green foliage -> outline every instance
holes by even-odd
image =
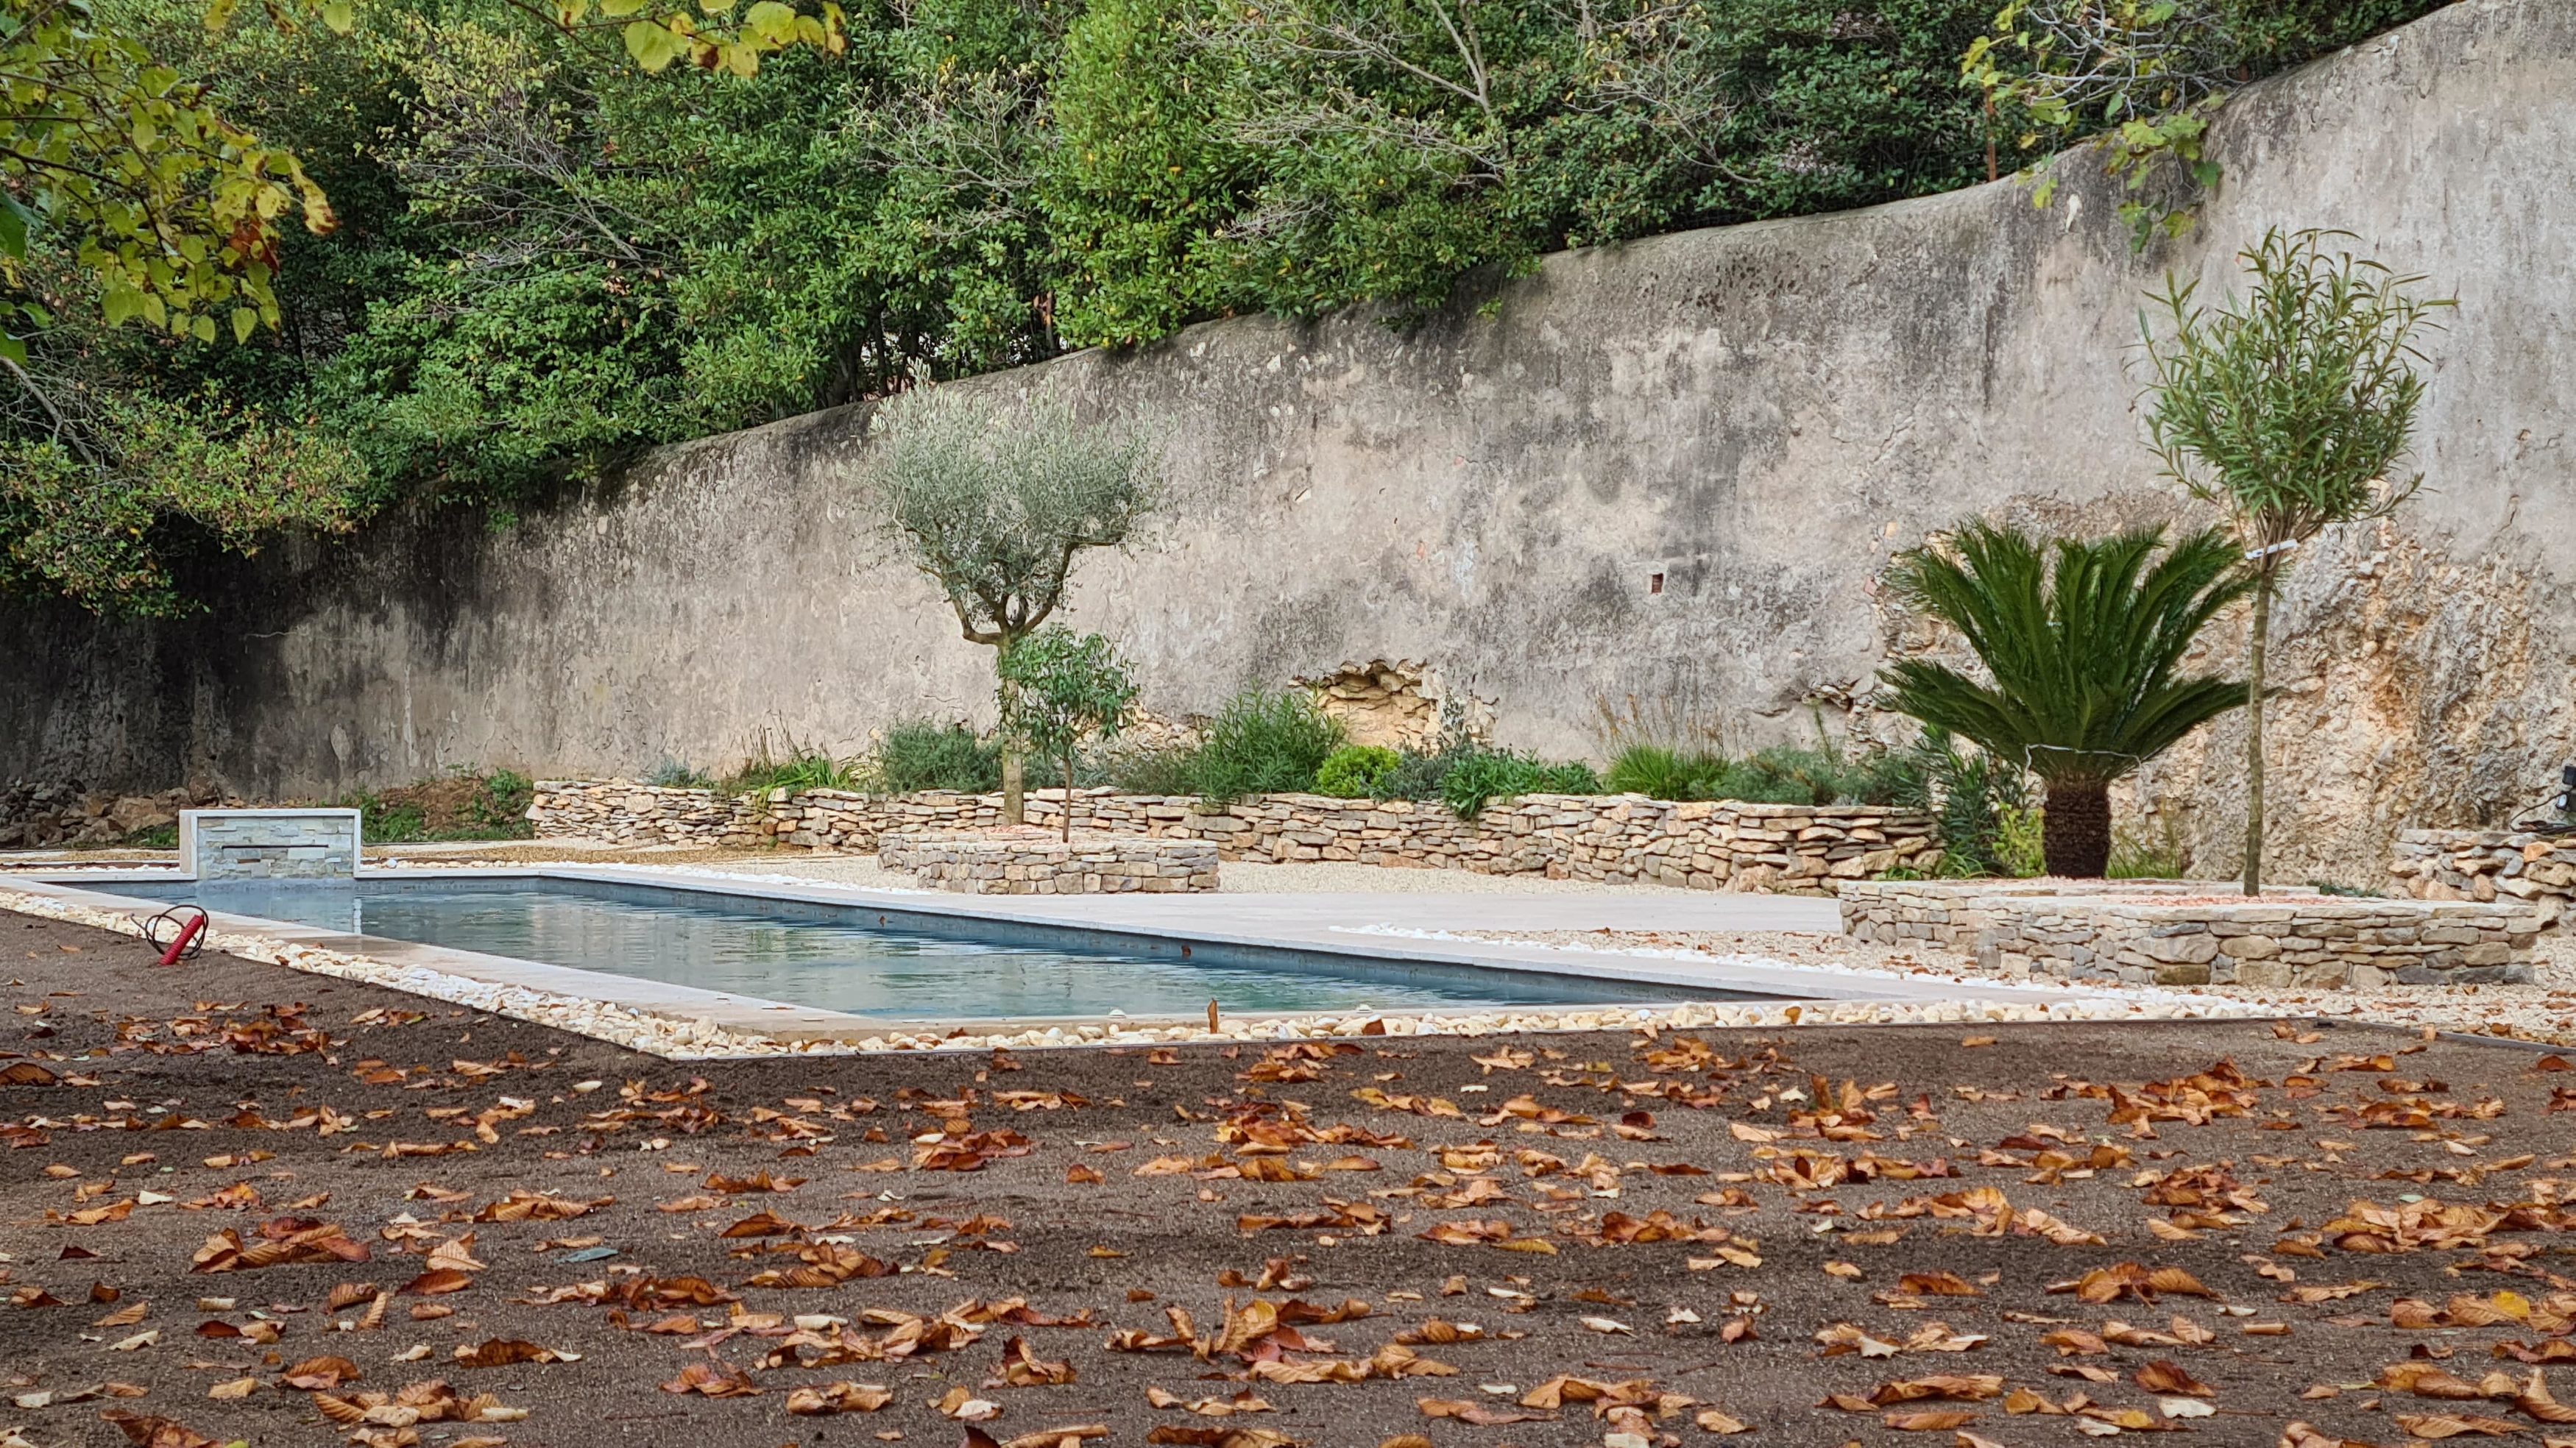
[[[1322,712],[1310,695],[1302,691],[1267,692],[1255,689],[1238,694],[1206,725],[1186,767],[1191,791],[1213,804],[1225,804],[1251,795],[1312,791],[1321,765],[1346,741],[1342,725]]]
[[[2048,872],[2046,857],[2046,814],[2045,807],[2008,806],[1998,808],[1994,848],[1997,873],[2008,877],[2031,878]]]
[[[1474,822],[1488,804],[1532,793],[1592,795],[1603,792],[1603,783],[1589,765],[1578,762],[1551,765],[1513,752],[1471,747],[1455,751],[1440,779],[1440,799],[1459,819]]]
[[[2172,477],[2226,513],[2253,563],[2253,606],[2248,655],[2247,831],[2243,880],[2247,895],[2260,893],[2263,861],[2266,656],[2273,589],[2293,550],[2330,526],[2387,516],[2421,485],[2422,476],[2398,477],[2395,466],[2408,452],[2423,390],[2416,339],[2452,301],[2420,299],[2412,291],[2424,278],[2397,275],[2376,262],[2327,249],[2345,233],[2272,230],[2239,258],[2254,282],[2251,298],[2208,309],[2195,302],[2197,283],[2169,282],[2161,301],[2172,326],[2164,339],[2148,328],[2144,344],[2155,374],[2147,431]]]
[[[93,109],[68,117],[19,104],[0,222],[9,323],[30,361],[0,435],[22,447],[59,437],[46,406],[120,395],[146,408],[199,407],[209,387],[241,409],[209,434],[225,443],[252,413],[289,432],[338,503],[323,521],[279,525],[328,532],[399,501],[473,508],[498,525],[614,474],[647,448],[1103,345],[1141,344],[1195,321],[1265,309],[1299,317],[1364,304],[1400,323],[1489,300],[1490,283],[1559,248],[1922,196],[1979,179],[1989,136],[2019,128],[2037,148],[2130,123],[2169,128],[2155,90],[2115,115],[2091,101],[2042,126],[2009,98],[1991,124],[1958,59],[1991,25],[1996,0],[1728,0],[1709,6],[1514,5],[1491,0],[1291,0],[1253,8],[1196,0],[934,0],[841,13],[815,0],[689,7],[624,0],[448,0],[430,7],[305,0],[270,13],[320,12],[333,24],[207,26],[203,0],[99,0],[99,21],[48,0],[0,0],[18,20],[14,73],[80,80]],[[110,609],[174,609],[204,522],[153,503],[142,535],[102,525],[90,558],[18,565],[2,583]],[[2217,9],[2230,85],[2422,12],[2433,0],[2194,0]],[[76,418],[103,487],[153,492],[121,459],[149,455]],[[2002,38],[1978,62],[1998,88],[2058,64]],[[2059,68],[2116,77],[2115,52],[2095,48]],[[63,157],[108,163],[105,184],[80,179]],[[155,119],[147,143],[127,123],[138,104]]]
[[[1079,424],[1062,405],[1044,399],[1022,410],[960,388],[935,387],[916,390],[883,407],[873,426],[878,438],[865,479],[892,525],[909,544],[915,563],[946,594],[968,641],[999,647],[1005,655],[1047,620],[1061,602],[1073,559],[1083,549],[1121,546],[1158,499],[1159,482],[1154,458],[1138,433]]]
[[[653,767],[644,777],[644,783],[663,788],[712,790],[718,788],[718,781],[706,772],[679,760],[665,759]]]
[[[2330,525],[2384,516],[2417,490],[2423,478],[2393,476],[2394,465],[2407,453],[2424,387],[2416,339],[2452,301],[2419,299],[2413,291],[2425,278],[2398,275],[2374,261],[2327,249],[2348,233],[2272,230],[2239,257],[2254,285],[2251,297],[2207,308],[2197,302],[2198,282],[2173,281],[2157,300],[2170,328],[2165,337],[2148,329],[2144,346],[2155,376],[2148,431],[2170,474],[2193,494],[2226,510],[2250,551],[2303,542]]]
[[[1392,780],[1403,763],[1402,757],[1396,750],[1375,746],[1348,745],[1335,750],[1317,767],[1314,792],[1338,798],[1360,798],[1377,796],[1379,790]]]
[[[764,729],[757,751],[716,787],[737,796],[754,796],[781,789],[792,793],[808,789],[865,790],[871,779],[867,760],[835,756],[820,746],[802,743],[783,732],[774,748]]]
[[[1124,793],[1171,797],[1188,796],[1198,792],[1192,770],[1196,752],[1193,746],[1177,744],[1142,744],[1122,739],[1090,754],[1080,780],[1085,786],[1105,786]]]
[[[1905,603],[1958,630],[1986,669],[1987,683],[1930,660],[1904,659],[1881,672],[1890,708],[1964,737],[2044,780],[2057,831],[2050,838],[2050,866],[2061,874],[2099,876],[2110,848],[2106,786],[2245,699],[2243,682],[2218,676],[2180,676],[2181,662],[2208,621],[2251,591],[2254,577],[2237,566],[2234,549],[2215,531],[2195,532],[2161,551],[2162,529],[2137,529],[2097,540],[2061,539],[2048,546],[2016,530],[1980,522],[1963,529],[1948,551],[1918,550],[1900,557],[1890,577]]]
[[[1886,804],[1902,786],[1903,762],[1879,752],[1854,760],[1827,746],[1772,746],[1738,761],[1711,753],[1677,751],[1661,745],[1637,744],[1624,749],[1605,778],[1607,792],[1634,792],[1665,800],[1715,800],[1822,805],[1840,802]]]
[[[522,839],[533,838],[533,824],[524,817],[534,797],[533,780],[507,768],[476,772],[463,770],[410,785],[346,795],[332,803],[360,810],[362,840],[370,844]]]
[[[1914,744],[1890,755],[1890,803],[1931,815],[1943,847],[1940,874],[1954,879],[2008,874],[2007,821],[2019,818],[2028,805],[2027,775],[2017,765],[1981,750],[1961,748],[1956,737],[1939,727],[1927,727]]]
[[[2187,877],[2191,863],[2191,851],[2171,816],[2165,816],[2158,833],[2152,836],[2129,829],[2115,834],[2105,878],[2169,880]]]
[[[1919,550],[1902,556],[1890,577],[1907,604],[1959,630],[1989,675],[1987,683],[1928,660],[1904,659],[1881,672],[1891,708],[1960,735],[2048,780],[2112,781],[2125,775],[2206,721],[2244,702],[2241,681],[2211,676],[2176,676],[2181,660],[2208,621],[2249,592],[2252,578],[2235,566],[2234,551],[2215,531],[2190,534],[2159,553],[2162,529],[2138,529],[2096,540],[2061,539],[2047,545],[2011,528],[1977,522],[1960,531],[1949,551]]]
[[[1990,134],[2015,133],[2019,151],[2052,150],[2098,134],[2105,172],[2121,180],[2125,199],[2118,210],[2142,250],[2157,233],[2180,234],[2193,223],[2195,195],[2218,181],[2219,169],[2203,150],[2209,123],[2235,87],[2425,14],[2445,0],[2009,0],[1962,59],[1963,76],[1985,97]],[[2047,207],[2057,187],[2055,155],[2038,162],[2034,203]]]
[[[1067,797],[1062,819],[1065,836],[1069,839],[1072,819],[1070,792],[1075,786],[1078,751],[1087,739],[1115,737],[1134,705],[1139,690],[1131,668],[1104,636],[1095,633],[1078,636],[1059,626],[1043,629],[1001,653],[999,666],[1004,697],[1010,702],[1004,728],[1030,751],[1061,762]]]
[[[935,724],[925,720],[902,721],[887,729],[875,752],[876,782],[889,793],[904,794],[935,789],[977,794],[998,790],[1001,778],[1001,752],[998,742],[982,738],[962,723]]]

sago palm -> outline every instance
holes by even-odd
[[[1968,526],[1945,550],[1919,549],[1900,557],[1890,579],[1907,603],[1959,630],[1992,679],[1983,683],[1941,664],[1906,659],[1881,671],[1893,708],[2027,767],[2045,786],[2043,852],[2050,875],[2097,878],[2106,870],[2111,842],[2108,786],[2212,718],[2247,702],[2242,680],[2176,673],[2200,629],[2253,586],[2230,544],[2214,530],[2193,533],[2161,551],[2162,528],[2136,529],[2100,539],[2042,542],[2014,529],[1979,523]]]

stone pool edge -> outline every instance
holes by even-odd
[[[1196,1020],[1113,1018],[984,1021],[940,1026],[886,1021],[628,976],[213,912],[207,940],[223,952],[540,1024],[675,1061],[922,1051],[1290,1040],[1327,1037],[1526,1034],[1648,1027],[1780,1029],[1802,1025],[1915,1025],[2261,1016],[2273,1013],[2228,1000],[2147,1003],[2112,994],[1923,983],[1903,998],[1814,995],[1773,1000],[1372,1012],[1275,1013],[1224,1020],[1215,1032]],[[137,899],[87,887],[170,878],[138,872],[118,881],[85,874],[79,883],[19,878],[0,884],[0,908],[124,933],[139,934]],[[703,885],[743,895],[787,894],[837,903],[871,903],[882,893],[850,887],[769,890],[711,877]],[[536,869],[455,871],[459,877],[591,875],[634,883],[674,884],[672,873]],[[1606,954],[1581,958],[1609,969],[1613,980],[1679,976],[1677,983],[1705,983],[1704,978]],[[1777,973],[1850,989],[1889,984],[1853,973],[1781,963]],[[1449,952],[1353,949],[1349,954],[1483,965]],[[991,919],[972,909],[929,909],[907,894],[900,909]],[[1562,974],[1583,973],[1497,960],[1487,968]],[[1259,946],[1259,939],[1192,932],[1193,937]],[[407,880],[434,872],[404,870]]]

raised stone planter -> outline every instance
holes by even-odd
[[[2545,928],[2557,928],[2576,899],[2576,837],[2552,837],[2519,832],[2452,830],[2405,830],[2397,836],[2390,872],[2395,887],[2420,900],[2527,901]]]
[[[1919,941],[1975,954],[1982,966],[2016,976],[2114,977],[2129,983],[2367,988],[2390,984],[2467,984],[2529,981],[2540,922],[2533,909],[2515,904],[2352,899],[2291,890],[2249,901],[2209,893],[2222,887],[2192,883],[2019,881],[1879,882],[1848,883],[1838,890],[1845,931],[1857,939],[1886,945]]]
[[[945,832],[894,832],[880,837],[878,858],[887,868],[911,872],[922,885],[963,893],[1013,895],[1204,892],[1219,888],[1219,858],[1215,845],[1205,842],[1077,833],[1069,843],[1054,835],[1034,828],[993,834]]]
[[[1079,832],[1212,841],[1224,859],[1258,863],[1334,861],[1597,880],[1640,880],[1690,888],[1824,893],[1833,881],[1871,878],[1893,869],[1929,870],[1940,857],[1930,820],[1883,807],[1656,801],[1640,796],[1529,796],[1495,804],[1469,823],[1435,803],[1341,799],[1301,794],[1263,795],[1210,812],[1195,798],[1126,795],[1100,790],[1075,792],[1071,805]],[[936,792],[888,798],[827,789],[741,799],[613,781],[545,781],[528,815],[540,837],[601,839],[620,843],[781,844],[865,853],[889,833],[926,830],[985,831],[1001,826],[1000,796]],[[1034,825],[1053,825],[1065,807],[1061,790],[1031,794],[1028,815]]]

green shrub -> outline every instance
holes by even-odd
[[[665,759],[653,767],[645,776],[645,783],[658,787],[682,789],[714,789],[718,783],[712,776],[681,761]]]
[[[780,789],[792,792],[810,789],[860,790],[869,782],[869,772],[863,760],[838,758],[818,747],[800,744],[791,737],[782,737],[784,756],[772,754],[764,732],[760,753],[749,759],[718,787],[735,794],[755,794]]]
[[[2160,835],[2151,838],[2137,832],[2123,831],[2115,834],[2106,872],[2106,879],[2179,879],[2187,877],[2192,854],[2171,817],[2162,819]]]
[[[2045,811],[2042,806],[2005,806],[1997,812],[1998,829],[1995,838],[1995,858],[2001,874],[2017,878],[2038,877],[2046,872],[2043,844]]]
[[[1474,821],[1488,804],[1530,794],[1601,794],[1603,787],[1599,776],[1585,763],[1546,764],[1524,755],[1480,748],[1459,749],[1442,776],[1440,799],[1460,820]]]
[[[1404,761],[1398,752],[1384,747],[1351,745],[1335,750],[1316,771],[1315,792],[1338,798],[1372,797],[1395,776]]]
[[[1118,741],[1094,750],[1085,760],[1078,779],[1086,787],[1106,786],[1122,793],[1171,797],[1189,795],[1196,791],[1192,771],[1195,750],[1192,746]]]
[[[460,769],[447,775],[394,788],[358,792],[337,798],[332,804],[360,810],[362,841],[373,844],[532,838],[535,830],[524,815],[534,797],[534,782],[525,775],[506,769],[473,772]]]
[[[1635,744],[1622,751],[1606,778],[1609,792],[1644,794],[1663,801],[1722,800],[1783,804],[1892,803],[1904,784],[1904,762],[1883,750],[1852,758],[1831,746],[1774,746],[1733,762],[1720,755],[1681,751],[1654,744]]]
[[[1639,743],[1622,750],[1605,778],[1605,788],[1612,793],[1639,793],[1659,800],[1682,801],[1715,798],[1714,790],[1730,765],[1722,756],[1682,751],[1650,743]]]
[[[496,769],[479,777],[477,788],[465,805],[466,828],[475,832],[471,838],[502,839],[533,838],[534,825],[525,817],[534,797],[534,783],[528,776],[506,769]]]
[[[1944,852],[1938,873],[1947,878],[1987,877],[2011,873],[2005,862],[2005,812],[2019,810],[2028,802],[2027,775],[2017,767],[1982,751],[1965,750],[1948,731],[1928,727],[1913,746],[1887,755],[1881,771],[1890,785],[1888,802],[1931,815]]]
[[[962,723],[936,724],[922,719],[893,724],[886,732],[875,753],[876,781],[888,792],[901,794],[940,789],[981,795],[1001,788],[1001,750],[998,742],[981,738]]]
[[[1208,725],[1188,764],[1190,791],[1215,804],[1259,794],[1312,791],[1320,765],[1346,740],[1341,724],[1322,712],[1311,697],[1301,692],[1271,693],[1251,689],[1235,697]]]

